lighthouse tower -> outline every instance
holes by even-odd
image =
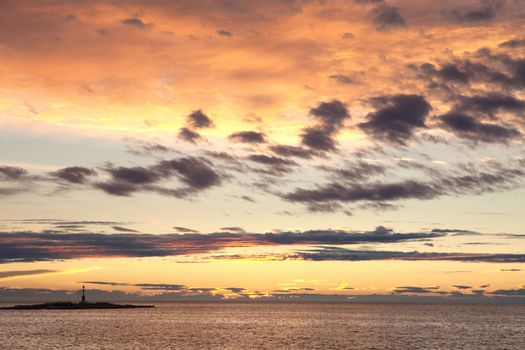
[[[82,293],[81,302],[79,303],[87,303],[85,295],[85,286],[83,285],[82,289]]]

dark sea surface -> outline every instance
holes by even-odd
[[[0,310],[0,349],[16,350],[21,349],[477,349],[525,349],[525,305],[376,304],[354,303],[277,303],[182,302],[178,303],[157,303],[155,309],[87,310]]]

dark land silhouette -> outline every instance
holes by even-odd
[[[17,305],[10,307],[4,307],[0,309],[7,310],[29,310],[52,309],[61,309],[59,310],[68,309],[118,309],[141,308],[153,308],[155,305],[147,305],[125,304],[118,304],[107,302],[89,302],[86,300],[85,289],[85,285],[82,288],[82,294],[81,301],[77,303],[73,302],[54,302],[38,304],[30,304],[32,305],[25,304]]]

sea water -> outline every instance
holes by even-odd
[[[492,349],[525,349],[525,305],[449,304],[403,304],[254,302],[250,303],[222,302],[180,302],[176,303],[157,303],[155,309],[83,310],[0,310],[0,349],[18,350],[23,349],[403,349]]]

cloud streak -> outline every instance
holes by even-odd
[[[0,242],[3,247],[0,251],[0,262],[31,261],[62,259],[136,257],[156,257],[201,254],[208,253],[231,247],[275,246],[280,245],[310,245],[376,243],[390,243],[442,237],[443,233],[396,233],[378,229],[368,232],[352,232],[332,230],[322,230],[298,232],[263,233],[246,233],[239,227],[226,227],[224,232],[205,234],[190,233],[157,235],[134,233],[105,234],[97,233],[59,233],[5,232],[0,233]]]

